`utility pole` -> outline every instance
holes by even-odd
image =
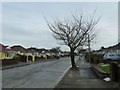
[[[91,58],[90,60],[91,54],[90,44],[90,40],[89,35],[88,33],[88,43],[89,55],[89,63],[91,63]]]

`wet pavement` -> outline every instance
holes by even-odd
[[[69,69],[69,70],[62,79],[56,87],[57,88],[118,88],[118,86],[120,89],[120,85],[119,87],[118,84],[117,82],[117,84],[114,82],[109,81],[109,82],[104,81],[99,79],[96,75],[94,71],[92,69],[90,65],[86,62],[85,62],[84,58],[80,58],[82,59],[78,60],[77,65],[79,66],[79,70],[77,71]]]
[[[58,60],[54,60],[49,62],[44,62],[40,63],[32,64],[25,66],[15,68],[7,69],[2,71],[2,88],[54,88],[65,74],[70,67],[71,66],[70,59],[69,57],[65,57],[67,58],[62,58]],[[78,59],[77,57],[76,59]]]

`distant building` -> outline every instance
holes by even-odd
[[[65,52],[60,52],[61,55],[68,56],[70,55],[70,52],[64,51]]]

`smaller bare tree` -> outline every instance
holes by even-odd
[[[49,49],[55,53],[59,53],[61,51],[60,47],[56,47],[51,49]]]
[[[62,45],[66,45],[70,48],[70,52],[71,60],[72,68],[76,68],[76,64],[74,58],[74,52],[76,49],[78,47],[85,44],[88,40],[88,35],[89,33],[89,37],[90,41],[94,39],[95,35],[96,35],[94,31],[99,20],[99,17],[98,19],[94,19],[95,17],[95,13],[90,17],[88,17],[82,14],[76,15],[74,15],[73,13],[72,18],[68,19],[64,19],[63,21],[58,20],[54,20],[53,23],[49,23],[46,19],[47,24],[49,28],[53,33],[53,35],[55,39],[61,41],[58,43]]]

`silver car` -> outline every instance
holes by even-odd
[[[105,54],[103,57],[104,60],[120,60],[120,54],[112,53],[108,53],[110,54]]]

